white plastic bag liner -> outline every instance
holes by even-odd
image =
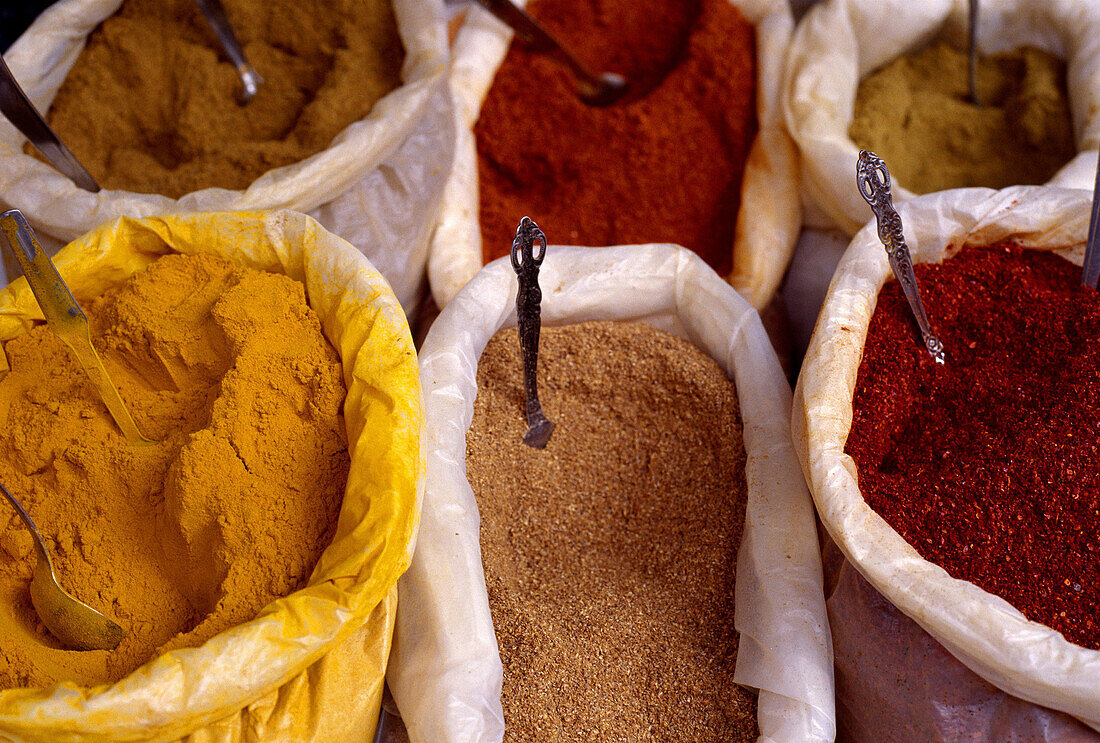
[[[859,147],[848,137],[859,80],[899,56],[918,49],[940,36],[965,49],[969,0],[828,0],[808,11],[791,40],[782,93],[782,105],[788,128],[800,152],[802,184],[807,196],[834,225],[851,236],[867,222],[871,212],[855,187],[855,166]],[[1093,189],[1097,163],[1097,150],[1100,145],[1100,4],[1092,0],[982,0],[977,38],[979,53],[987,56],[1031,45],[1066,59],[1069,100],[1078,155],[1054,175],[1048,185]],[[895,180],[893,194],[896,204],[916,196]]]
[[[387,279],[407,314],[415,305],[423,286],[429,232],[437,213],[453,156],[453,111],[446,79],[448,49],[442,0],[392,0],[405,57],[402,72],[403,85],[379,100],[366,117],[346,127],[328,148],[300,162],[269,171],[243,191],[211,188],[189,193],[181,198],[114,190],[92,194],[79,188],[54,168],[22,152],[26,140],[8,120],[0,117],[0,205],[22,210],[47,248],[51,250],[118,216],[140,217],[191,212],[290,209],[307,213],[363,252]],[[3,56],[15,77],[38,109],[45,114],[84,45],[88,34],[119,8],[123,0],[62,0],[45,10]]]
[[[832,741],[835,733],[831,646],[824,605],[820,559],[813,513],[789,438],[789,388],[756,311],[697,256],[671,244],[602,248],[550,247],[541,268],[542,322],[557,325],[599,320],[642,321],[691,341],[715,359],[735,382],[740,402],[747,459],[748,501],[743,539],[737,562],[736,627],[741,632],[736,682],[759,689],[760,741]],[[420,353],[420,370],[425,399],[427,479],[418,545],[409,572],[398,582],[401,599],[387,681],[414,743],[501,742],[504,725],[501,701],[502,673],[480,558],[478,510],[465,474],[466,433],[472,421],[478,359],[490,339],[500,328],[516,326],[516,278],[507,258],[491,262],[446,307],[430,330]]]
[[[923,558],[868,506],[858,486],[856,465],[843,451],[851,426],[853,393],[869,323],[880,289],[891,272],[873,222],[857,233],[839,265],[806,355],[795,394],[792,434],[822,522],[845,556],[881,595],[920,625],[960,661],[991,684],[1018,698],[1070,714],[1100,731],[1100,653],[1067,642],[1060,633],[1027,619],[1008,603],[969,582],[950,577],[946,571]],[[1091,194],[1080,190],[1021,186],[1003,190],[969,189],[945,191],[916,198],[897,206],[914,262],[938,262],[966,245],[986,245],[1008,239],[1030,248],[1054,250],[1081,265],[1091,206]],[[884,652],[864,647],[868,665]]]
[[[795,246],[801,221],[796,150],[786,130],[778,100],[784,60],[794,23],[786,0],[730,0],[756,29],[758,134],[751,146],[744,173],[733,251],[733,271],[730,280],[758,310],[764,307],[779,286]],[[472,129],[495,76],[506,55],[512,36],[510,29],[483,10],[472,6],[452,46],[452,67],[450,79],[457,117],[455,165],[445,189],[444,202],[432,240],[427,270],[432,294],[438,307],[444,307],[482,265],[482,245],[479,221],[479,194],[476,144]],[[543,224],[552,239],[555,226]],[[527,0],[514,0],[521,7]]]

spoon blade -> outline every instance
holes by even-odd
[[[50,328],[72,351],[122,432],[131,443],[152,443],[141,434],[92,343],[87,319],[48,255],[42,248],[20,210],[10,210],[0,215],[0,233],[17,259]]]
[[[30,589],[32,604],[46,628],[68,649],[85,651],[90,650],[114,650],[126,635],[126,631],[118,624],[93,608],[77,600],[64,591],[57,582],[50,563],[39,560],[35,570]]]
[[[115,649],[127,632],[115,622],[91,607],[73,598],[60,587],[53,571],[52,563],[41,535],[29,514],[4,485],[0,483],[0,493],[16,511],[21,521],[32,537],[36,554],[36,565],[30,588],[31,602],[46,628],[68,648],[79,650]]]

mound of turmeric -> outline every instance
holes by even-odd
[[[390,0],[224,0],[227,14],[248,59],[265,81],[248,105],[237,105],[242,82],[193,0],[126,0],[120,9],[93,31],[49,109],[47,120],[102,187],[178,197],[208,187],[244,189],[265,172],[308,158],[326,148],[345,127],[367,115],[376,102],[399,85],[404,54]]]
[[[28,588],[35,562],[30,537],[13,511],[0,501],[0,687],[44,686],[63,679],[86,685],[118,680],[163,651],[198,645],[221,631],[253,618],[266,604],[303,586],[333,534],[350,464],[341,409],[345,394],[339,358],[322,334],[318,318],[306,303],[303,285],[287,277],[245,268],[208,254],[164,256],[117,288],[86,304],[93,340],[139,427],[155,445],[127,443],[67,347],[43,324],[4,344],[11,370],[0,382],[0,479],[31,514],[45,538],[61,585],[79,599],[115,618],[129,633],[116,651],[66,651],[42,626],[30,603]]]

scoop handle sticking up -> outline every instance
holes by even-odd
[[[80,188],[93,193],[98,192],[100,187],[71,151],[50,127],[20,86],[0,54],[0,111],[47,159],[56,169],[69,178]]]
[[[263,79],[248,60],[229,21],[221,0],[195,0],[217,38],[236,69],[242,83],[241,104],[246,104],[256,94]]]
[[[976,45],[977,29],[979,21],[979,0],[969,0],[968,11],[968,89],[970,102],[976,105],[980,105],[977,89],[976,78]]]
[[[1100,233],[1100,191],[1100,159],[1098,159],[1098,166],[1090,217],[1082,275],[1082,284],[1096,290],[1100,277]]]
[[[538,283],[539,268],[545,256],[547,244],[545,236],[534,221],[525,216],[519,224],[511,249],[511,264],[518,278],[519,285],[516,302],[519,340],[523,362],[524,385],[526,400],[526,418],[528,429],[523,438],[524,443],[540,450],[546,446],[554,429],[554,423],[544,416],[538,396],[537,383],[537,368],[538,350],[541,322],[541,290]],[[533,243],[537,240],[541,246],[539,252],[535,255]]]
[[[945,356],[942,343],[934,333],[922,303],[908,247],[904,239],[901,219],[892,203],[889,172],[883,160],[873,153],[861,149],[857,165],[857,185],[862,196],[870,206],[876,218],[878,235],[886,250],[892,270],[900,284],[923,337],[924,345],[937,364],[945,364]]]
[[[22,213],[18,210],[10,210],[0,215],[0,233],[16,257],[50,328],[71,350],[123,434],[132,443],[148,444],[152,443],[141,434],[92,343],[87,319],[48,255],[42,248]]]

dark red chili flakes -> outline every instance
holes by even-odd
[[[923,347],[899,285],[891,279],[882,290],[871,322],[856,385],[853,426],[845,449],[858,465],[860,487],[869,504],[925,558],[1007,600],[1029,618],[1060,631],[1070,642],[1100,650],[1100,293],[1080,286],[1080,268],[1053,254],[1000,244],[964,250],[941,265],[916,265],[924,304],[947,353],[947,366],[937,367]]]

